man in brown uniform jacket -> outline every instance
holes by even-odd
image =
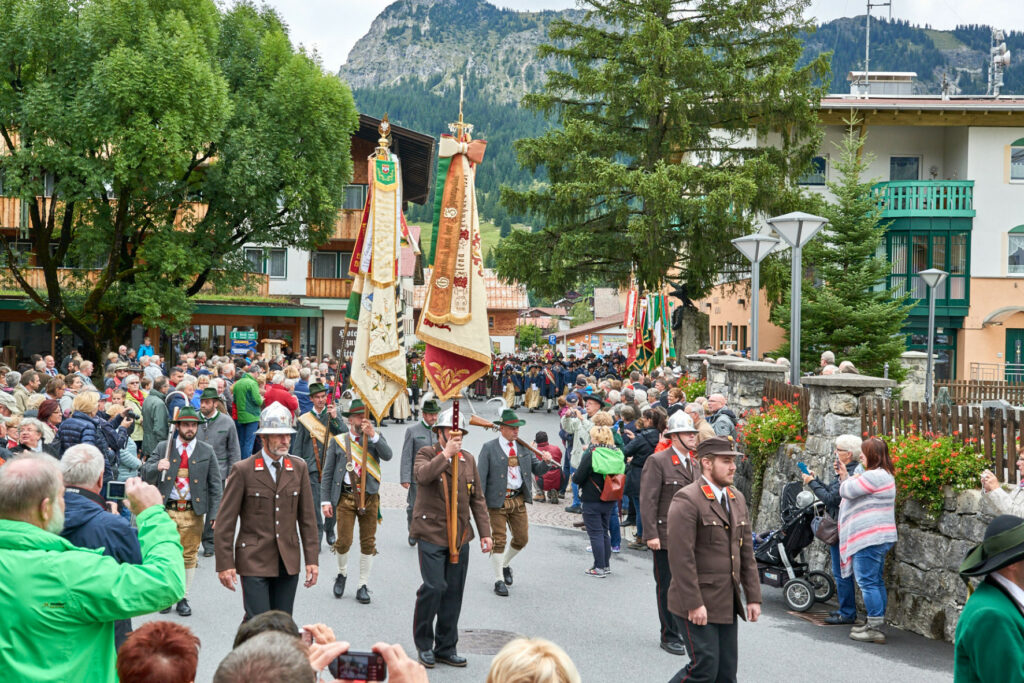
[[[669,610],[676,618],[682,638],[691,658],[687,666],[676,674],[670,683],[685,681],[691,683],[736,681],[737,663],[737,615],[754,623],[760,616],[761,593],[751,540],[751,529],[746,503],[741,493],[731,486],[735,473],[735,450],[729,437],[715,437],[701,442],[697,452],[703,476],[677,492],[673,498],[668,515],[669,560],[672,576],[668,599]],[[747,599],[745,614],[740,593],[741,584]]]
[[[294,431],[291,426],[291,412],[275,402],[262,411],[257,433],[262,436],[264,450],[253,457],[244,459],[234,465],[228,477],[214,530],[215,538],[216,567],[221,584],[233,591],[240,575],[246,619],[270,610],[281,610],[291,614],[301,565],[299,535],[305,559],[305,587],[312,587],[317,581],[319,542],[313,496],[306,463],[302,458],[288,456],[290,436]],[[240,524],[236,541],[235,531],[238,520]]]
[[[674,619],[668,609],[668,593],[672,575],[669,565],[667,523],[670,505],[676,492],[700,476],[696,453],[698,433],[691,418],[684,411],[678,411],[669,418],[664,435],[670,439],[671,447],[650,455],[643,466],[639,499],[641,520],[649,520],[644,525],[645,540],[653,555],[653,565],[660,625],[660,647],[671,654],[682,655],[686,653],[686,649],[680,641],[680,635]]]
[[[458,625],[469,559],[469,542],[474,537],[470,522],[471,513],[481,538],[480,545],[483,553],[489,553],[492,546],[488,512],[473,455],[460,448],[467,421],[460,416],[459,423],[453,430],[453,412],[450,408],[441,413],[433,427],[439,444],[421,448],[415,458],[413,475],[418,488],[409,535],[418,541],[419,564],[423,583],[418,590],[414,614],[414,639],[420,662],[432,669],[438,661],[462,668],[467,660],[457,654]],[[448,519],[453,457],[458,457],[458,509],[456,531],[459,561],[453,565],[449,552]]]

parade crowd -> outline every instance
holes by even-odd
[[[492,425],[499,434],[474,455],[461,447],[468,416],[426,394],[420,358],[410,353],[408,411],[396,406],[390,418],[408,424],[401,449],[391,447],[359,398],[346,391],[347,367],[333,358],[183,355],[175,365],[157,355],[147,340],[138,350],[120,347],[101,373],[79,355],[32,357],[32,365],[0,369],[0,573],[0,603],[5,611],[0,660],[14,680],[191,681],[195,675],[200,642],[181,622],[154,621],[133,632],[131,617],[156,612],[191,616],[189,595],[200,553],[215,560],[219,583],[234,592],[240,585],[244,617],[232,650],[219,665],[215,681],[311,680],[320,675],[345,680],[331,665],[349,646],[324,624],[298,625],[290,618],[299,581],[308,589],[318,582],[320,551],[325,540],[338,561],[330,592],[341,600],[353,575],[357,602],[369,603],[380,503],[380,462],[400,458],[399,482],[407,491],[408,543],[417,547],[422,584],[416,595],[413,629],[415,657],[388,643],[374,645],[395,682],[427,680],[425,668],[467,665],[457,649],[459,617],[473,538],[491,562],[495,595],[508,598],[514,579],[514,559],[529,544],[528,504],[565,504],[587,534],[592,560],[582,573],[601,580],[613,572],[609,557],[622,550],[625,528],[633,527],[627,549],[651,553],[662,650],[690,658],[673,681],[736,680],[738,620],[759,620],[761,592],[747,501],[734,485],[738,417],[718,393],[688,401],[678,385],[680,368],[628,372],[621,354],[566,359],[549,353],[497,359],[490,374],[471,387],[474,398],[502,397],[506,407]],[[882,574],[886,553],[896,540],[893,469],[884,440],[848,435],[837,438],[833,474],[823,479],[811,471],[803,478],[838,529],[830,547],[840,606],[827,623],[852,625],[850,639],[884,644],[885,586]],[[579,681],[577,669],[561,648],[548,641],[516,639],[495,658],[487,681]],[[519,407],[558,412],[560,431],[520,437]],[[1011,513],[1022,504],[986,472],[983,486]],[[868,618],[858,622],[853,585],[862,592]],[[992,572],[1007,565],[978,561],[969,571]],[[996,532],[1017,533],[1018,525],[999,517]],[[822,357],[823,371],[837,366]],[[1001,560],[1022,559],[1004,551]]]

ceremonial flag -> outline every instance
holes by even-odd
[[[353,279],[353,286],[346,315],[347,320],[357,325],[357,335],[352,359],[351,378],[352,386],[378,421],[385,417],[396,399],[406,393],[406,363],[404,350],[400,347],[396,301],[397,269],[402,228],[402,191],[398,158],[383,147],[368,162],[369,191],[350,269]],[[382,138],[386,136],[386,121],[382,125]]]
[[[475,195],[475,172],[483,157],[486,141],[470,141],[467,134],[461,141],[449,136],[442,136],[440,141],[438,179],[444,178],[443,185],[436,195],[434,235],[431,246],[432,271],[416,334],[426,345],[423,364],[426,376],[439,400],[444,401],[459,395],[462,389],[487,373],[491,362],[491,347],[486,313],[487,299],[482,269],[479,224]]]

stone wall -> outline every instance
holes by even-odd
[[[786,368],[772,363],[758,362],[742,360],[738,362],[731,362],[724,365],[726,373],[726,392],[721,392],[726,396],[728,406],[738,415],[761,406],[767,380],[780,381],[784,382],[786,377]]]
[[[709,346],[709,318],[707,314],[701,312],[690,306],[684,305],[678,318],[679,325],[674,328],[674,335],[673,339],[678,357],[695,353],[700,349]]]
[[[915,402],[924,402],[927,361],[927,353],[915,351],[907,351],[901,355],[900,363],[906,370],[906,377],[900,384],[900,399]]]
[[[685,365],[683,366],[689,378],[698,380],[707,378],[707,367],[704,362],[711,357],[707,354],[694,353],[685,355]]]
[[[707,396],[716,393],[728,396],[729,392],[729,383],[728,366],[734,363],[748,362],[738,356],[718,355],[708,356],[707,379]]]
[[[953,641],[957,621],[967,598],[966,586],[958,575],[958,567],[969,550],[983,539],[986,526],[999,512],[979,489],[956,493],[948,490],[942,512],[937,518],[914,501],[909,501],[897,515],[898,540],[887,560],[886,583],[888,590],[887,621],[894,625],[932,638]]]

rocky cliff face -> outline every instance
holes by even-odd
[[[482,0],[399,0],[385,9],[373,22],[368,33],[356,43],[338,74],[356,90],[393,86],[404,80],[414,80],[428,85],[434,94],[443,94],[457,88],[459,75],[470,75],[483,86],[485,94],[500,102],[518,102],[526,92],[538,89],[543,82],[546,70],[554,66],[553,60],[539,60],[536,55],[537,47],[547,41],[547,30],[552,20],[564,16],[582,16],[578,11],[519,12],[500,9]]]

